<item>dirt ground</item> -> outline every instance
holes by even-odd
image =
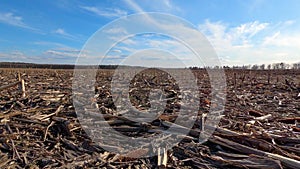
[[[226,78],[226,91],[225,108],[218,126],[212,136],[201,145],[198,141],[200,133],[207,129],[202,126],[211,107],[211,90],[208,73],[204,70],[193,70],[199,86],[199,108],[194,126],[187,136],[182,134],[182,141],[161,155],[163,159],[162,161],[156,156],[145,158],[141,158],[152,149],[145,147],[138,147],[135,151],[129,152],[124,156],[106,151],[105,146],[118,149],[117,141],[107,145],[99,144],[93,141],[83,129],[78,119],[74,108],[72,90],[73,70],[47,69],[0,69],[0,168],[165,168],[299,168],[300,164],[300,70],[225,70]],[[151,90],[159,88],[163,90],[166,96],[166,107],[157,118],[148,123],[134,122],[122,117],[116,111],[111,92],[111,81],[115,70],[99,69],[97,76],[95,86],[94,108],[104,115],[106,122],[115,130],[127,136],[134,137],[149,137],[166,131],[177,118],[179,109],[185,106],[181,102],[180,90],[176,81],[165,72],[154,69],[150,69],[136,75],[129,85],[130,101],[139,111],[147,110],[150,105],[148,97]],[[25,83],[25,97],[17,85],[8,88],[4,87],[18,81],[18,74]],[[182,126],[178,126],[179,132],[187,130]]]

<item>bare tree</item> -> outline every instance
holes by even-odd
[[[280,67],[280,63],[273,63],[272,66],[273,64],[273,69],[279,69]]]
[[[295,63],[291,65],[291,68],[294,69],[300,69],[300,61],[299,63]]]
[[[252,66],[253,71],[254,70],[257,70],[258,68],[258,64],[257,66],[256,64]]]

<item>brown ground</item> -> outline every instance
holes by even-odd
[[[200,96],[200,108],[198,112],[199,116],[193,130],[176,146],[167,152],[167,168],[295,168],[300,167],[300,70],[281,70],[261,71],[239,70],[226,70],[227,88],[227,94],[225,111],[218,128],[210,139],[202,144],[197,144],[197,138],[200,132],[202,115],[210,111],[210,86],[207,74],[204,70],[194,70],[193,73],[198,77]],[[125,157],[105,151],[102,147],[92,141],[80,126],[73,106],[72,91],[72,82],[73,70],[27,69],[0,69],[0,87],[16,81],[18,72],[25,81],[26,97],[23,97],[17,86],[0,91],[0,168],[129,168],[157,168],[157,156],[149,158],[136,158]],[[149,107],[148,97],[150,89],[162,87],[168,98],[167,106],[162,115],[155,120],[148,124],[133,123],[116,116],[115,108],[110,95],[110,81],[114,70],[99,70],[96,86],[96,92],[98,96],[94,99],[102,113],[106,114],[105,118],[116,130],[133,137],[148,136],[160,130],[164,130],[168,128],[167,122],[174,122],[177,111],[181,108],[178,88],[176,81],[162,72],[153,70],[137,75],[130,85],[130,99],[134,106],[141,110]],[[136,157],[142,156],[150,150],[141,148],[134,152],[129,152],[129,156]],[[119,147],[113,144],[109,146]]]

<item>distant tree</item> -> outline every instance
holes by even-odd
[[[231,68],[235,69],[239,69],[239,66],[234,66]]]
[[[263,70],[265,69],[265,64],[261,64],[263,65],[260,65],[260,69]]]
[[[285,65],[282,61],[279,65],[280,65],[280,69],[285,69]]]
[[[285,69],[290,69],[291,67],[291,65],[289,64],[285,64]]]
[[[199,69],[199,68],[195,66],[191,67],[193,66],[189,67],[191,70],[195,70]]]
[[[273,63],[272,66],[273,69],[283,69],[281,70],[293,68],[296,66],[282,62],[280,63]],[[268,69],[271,68],[271,65],[268,65]]]
[[[293,64],[292,65],[292,69],[297,69],[297,64],[295,63]]]
[[[272,66],[270,65],[272,64],[268,64],[267,68],[269,69],[267,70],[270,70]]]
[[[243,69],[247,69],[247,66],[243,65],[242,68]]]
[[[256,64],[252,66],[252,70],[257,70],[258,68],[258,64],[257,66]]]
[[[280,63],[273,63],[272,66],[273,64],[273,69],[279,69],[280,67]]]
[[[298,63],[296,63],[292,64],[292,69],[300,69],[300,62]]]

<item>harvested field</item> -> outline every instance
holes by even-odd
[[[197,143],[199,135],[204,129],[201,122],[205,120],[204,115],[208,113],[211,106],[210,85],[207,73],[203,70],[193,70],[194,75],[198,78],[200,97],[198,116],[194,126],[187,136],[182,135],[182,141],[171,149],[162,153],[162,159],[157,156],[146,158],[139,158],[149,151],[154,151],[144,147],[128,153],[126,157],[106,151],[105,146],[118,149],[118,145],[100,145],[92,141],[83,129],[78,120],[73,104],[72,88],[73,70],[33,69],[0,69],[0,168],[154,168],[160,167],[175,168],[295,168],[299,168],[300,164],[300,70],[226,70],[227,85],[225,110],[218,127],[210,138],[202,144]],[[176,112],[181,108],[177,82],[163,73],[155,70],[150,70],[136,76],[130,86],[130,100],[137,109],[141,110],[149,108],[149,92],[151,88],[157,88],[163,85],[167,101],[166,107],[161,115],[149,123],[133,122],[116,114],[116,108],[111,97],[110,85],[114,70],[102,69],[98,71],[94,101],[97,107],[111,127],[127,136],[136,137],[149,137],[169,128],[176,119]],[[19,81],[18,72],[25,83],[25,93],[19,90],[20,85],[8,86]],[[177,126],[181,130],[187,130],[183,126]],[[151,76],[146,74],[150,72]]]

